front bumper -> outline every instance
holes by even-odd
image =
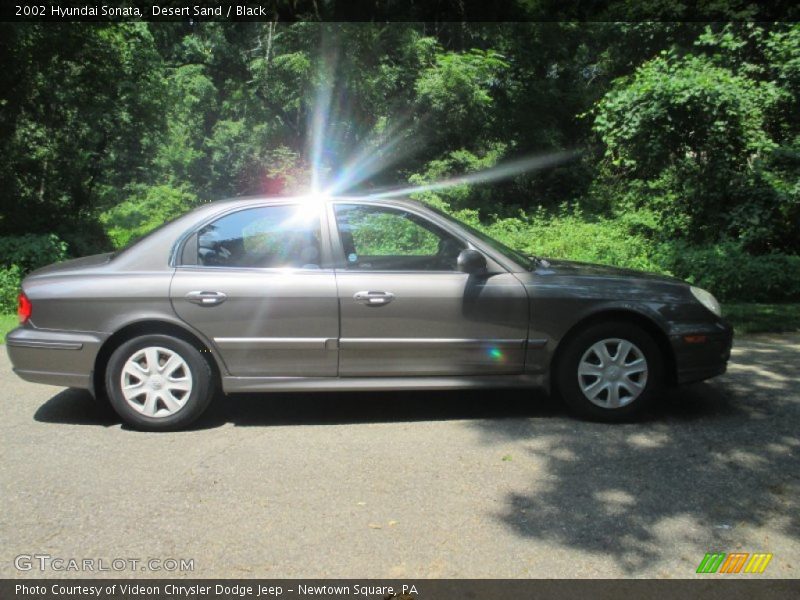
[[[18,327],[6,336],[6,348],[15,373],[23,379],[33,382],[68,387],[92,389],[92,374],[97,354],[103,342],[103,338],[94,333],[84,332],[69,332],[37,329],[28,327]]]
[[[727,321],[720,320],[715,322],[686,324],[674,328],[670,336],[670,341],[674,351],[676,371],[676,383],[682,384],[700,381],[722,374],[726,371],[727,363],[730,358],[733,339],[733,329]]]

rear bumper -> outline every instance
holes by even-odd
[[[92,389],[92,374],[96,357],[104,339],[97,334],[42,330],[24,327],[19,327],[6,336],[7,351],[15,373],[23,379],[33,382],[60,386]]]
[[[674,353],[676,365],[676,379],[678,384],[682,384],[700,381],[722,374],[726,371],[727,363],[730,358],[733,339],[733,329],[727,322],[720,320],[706,324],[694,324],[681,326],[679,331],[674,331],[670,338]],[[687,336],[693,337],[695,341],[687,341]],[[697,337],[702,337],[704,341],[698,342]]]

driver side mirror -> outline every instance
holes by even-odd
[[[460,252],[457,259],[457,267],[459,271],[470,274],[477,274],[486,272],[487,268],[487,262],[485,257],[479,252],[473,249],[467,248]]]

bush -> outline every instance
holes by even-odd
[[[717,244],[699,247],[681,243],[670,243],[659,246],[654,258],[664,270],[671,271],[675,276],[707,289],[723,301],[760,302],[800,302],[800,256],[775,253],[757,256],[747,253],[740,243],[730,241]]]
[[[53,234],[45,235],[26,234],[21,236],[6,236],[0,237],[0,313],[13,313],[17,307],[17,298],[21,281],[25,274],[33,270],[52,263],[61,261],[67,258],[67,244]]]
[[[780,95],[774,82],[758,82],[702,56],[681,56],[667,51],[640,66],[632,76],[619,79],[595,107],[594,129],[606,148],[594,193],[610,201],[620,211],[629,212],[645,208],[660,214],[658,233],[661,240],[683,239],[696,243],[714,243],[725,237],[744,238],[750,249],[759,252],[774,248],[788,250],[797,235],[796,196],[791,188],[797,172],[792,147],[782,148],[770,137],[769,114]]]
[[[122,248],[164,223],[181,215],[198,204],[198,198],[185,186],[175,187],[168,185],[137,186],[129,198],[101,215],[100,219],[107,229],[107,234],[115,248]]]
[[[17,308],[17,301],[22,275],[21,269],[16,264],[9,267],[0,267],[0,313],[14,313]]]
[[[69,227],[61,229],[58,233],[59,237],[65,241],[69,249],[69,257],[80,257],[107,252],[114,250],[113,246],[106,233],[105,229],[101,223],[95,219],[85,219],[73,224],[69,224]]]
[[[0,267],[7,268],[17,264],[22,272],[26,273],[46,265],[67,259],[67,244],[54,234],[43,235],[27,234],[19,236],[6,236],[0,237]]]
[[[475,211],[459,211],[456,216],[481,229],[491,236],[511,247],[532,255],[606,264],[623,267],[652,271],[664,271],[650,256],[652,244],[644,235],[632,232],[624,221],[604,218],[587,219],[579,209],[571,209],[564,204],[559,213],[552,215],[541,208],[529,216],[523,213],[518,217],[496,219],[488,224],[480,224]]]

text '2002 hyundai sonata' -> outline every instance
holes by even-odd
[[[202,413],[220,388],[226,393],[265,391],[428,389],[525,386],[551,389],[579,416],[608,421],[628,419],[654,399],[663,386],[701,380],[725,372],[733,334],[712,294],[673,278],[603,266],[528,257],[441,212],[411,201],[300,197],[235,199],[203,205],[154,231],[123,251],[67,261],[40,269],[24,279],[20,296],[20,326],[7,335],[7,348],[16,374],[29,381],[88,389],[107,398],[123,420],[141,430],[164,430],[185,427]]]

